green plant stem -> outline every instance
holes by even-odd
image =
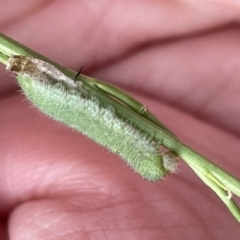
[[[191,149],[181,142],[160,122],[152,114],[146,110],[141,113],[141,106],[144,106],[127,94],[119,89],[95,79],[85,76],[81,74],[78,79],[83,82],[83,85],[87,92],[98,98],[102,105],[108,106],[109,105],[113,106],[117,114],[122,118],[154,138],[154,140],[162,144],[166,148],[173,151],[183,159],[193,170],[200,178],[207,185],[215,192],[226,205],[237,220],[240,222],[240,210],[233,200],[234,199],[228,197],[230,192],[235,194],[240,197],[240,181],[213,163]],[[28,56],[40,59],[50,63],[62,71],[64,74],[73,79],[76,74],[76,72],[58,64],[21,44],[2,34],[0,34],[0,62],[6,65],[8,61],[9,56],[13,54],[18,55]],[[122,98],[121,93],[127,95]],[[113,97],[117,95],[117,100]],[[120,99],[122,102],[116,101]]]

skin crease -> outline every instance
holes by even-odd
[[[240,115],[239,106],[240,72],[239,21],[240,3],[236,1],[147,1],[61,1],[12,1],[1,2],[0,30],[5,34],[62,64],[76,70],[85,65],[84,74],[104,80],[125,88],[145,104],[184,142],[239,178],[239,141],[240,129],[238,121]],[[125,165],[123,161],[83,136],[46,117],[31,107],[16,90],[16,83],[1,66],[0,100],[0,143],[1,160],[0,169],[0,212],[1,216],[0,239],[36,239],[116,239],[187,239],[237,239],[240,233],[239,225],[216,195],[203,184],[185,164],[181,161],[178,173],[156,183],[150,183],[144,180]]]

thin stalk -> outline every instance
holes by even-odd
[[[240,181],[219,167],[184,144],[180,141],[159,121],[148,110],[144,110],[144,105],[143,105],[120,89],[102,82],[96,79],[85,76],[81,74],[78,79],[84,83],[84,87],[92,96],[96,96],[104,107],[111,105],[115,110],[117,115],[142,131],[153,137],[155,141],[162,144],[166,148],[174,152],[184,160],[203,182],[213,190],[225,204],[236,219],[240,223],[240,211],[238,207],[231,197],[231,193],[232,193],[240,197]],[[73,79],[77,73],[47,58],[6,36],[0,33],[0,62],[6,65],[11,54],[18,55],[28,56],[40,59],[50,63],[62,71],[67,76]]]

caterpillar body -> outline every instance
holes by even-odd
[[[100,104],[99,100],[93,97],[86,97],[86,92],[83,88],[82,82],[78,81],[74,81],[52,65],[44,61],[34,58],[16,55],[12,55],[9,59],[7,69],[18,73],[17,77],[19,84],[27,98],[38,108],[47,115],[65,124],[87,136],[120,156],[137,172],[144,178],[151,181],[155,181],[160,179],[170,172],[175,172],[177,165],[177,159],[175,158],[164,160],[159,150],[159,144],[153,143],[152,137],[136,128],[118,116],[112,106],[104,107]]]

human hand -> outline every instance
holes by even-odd
[[[25,4],[12,1],[7,2],[23,9],[15,10],[3,5],[1,19],[1,31],[52,59],[76,70],[82,65],[86,66],[86,74],[127,88],[140,100],[145,104],[185,142],[238,177],[239,167],[237,160],[240,152],[238,139],[239,131],[238,117],[240,113],[238,106],[239,43],[239,34],[237,28],[223,27],[227,23],[238,19],[239,9],[231,3],[201,2],[196,6],[181,2],[145,1],[134,1],[111,3],[102,1],[102,3],[70,1],[66,3],[60,2]],[[214,194],[206,188],[185,165],[181,164],[179,173],[168,177],[163,181],[153,184],[143,180],[131,170],[118,158],[79,134],[49,119],[31,108],[15,90],[15,84],[3,70],[1,74],[1,133],[0,200],[3,235],[8,230],[11,239],[44,239],[48,238],[65,239],[158,239],[162,238],[205,239],[236,239],[239,234],[238,224]],[[4,225],[8,216],[9,226]],[[202,118],[203,122],[193,117]]]

